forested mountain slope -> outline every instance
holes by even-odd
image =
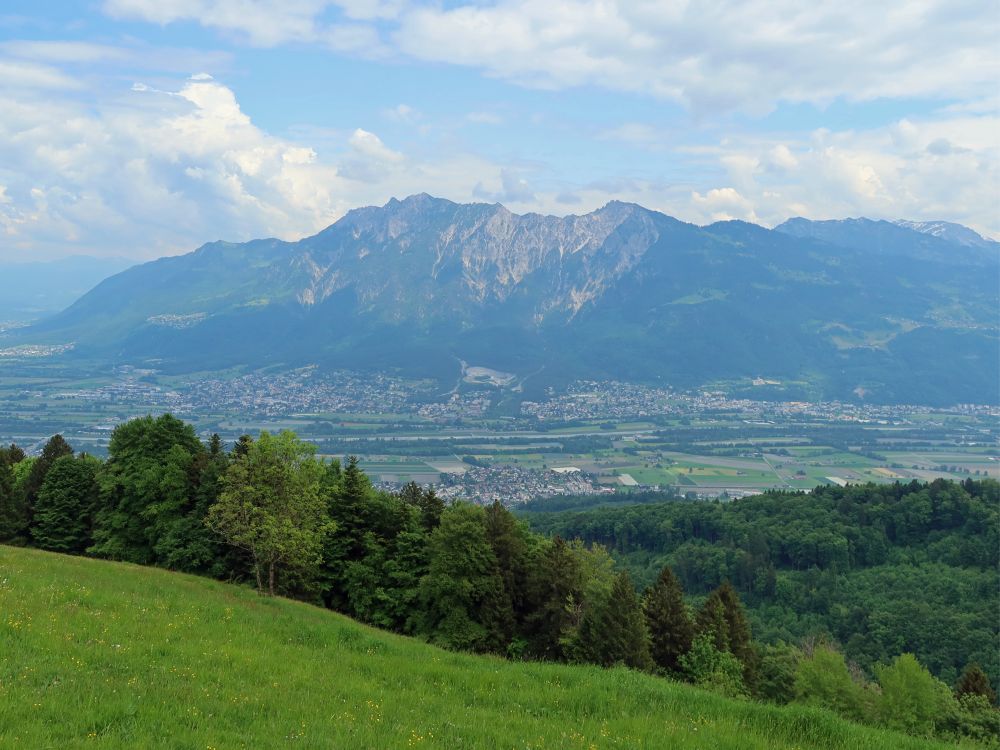
[[[583,377],[663,382],[685,387],[762,376],[781,381],[790,397],[830,397],[943,404],[996,401],[1000,354],[996,313],[1000,300],[1000,245],[986,241],[974,246],[953,232],[936,235],[888,222],[811,222],[799,219],[772,230],[738,221],[698,227],[636,205],[615,202],[584,216],[515,215],[499,204],[462,204],[421,195],[353,211],[320,233],[297,242],[258,240],[242,244],[212,242],[189,254],[146,263],[107,280],[64,312],[28,330],[7,334],[10,343],[74,344],[70,355],[131,362],[154,360],[158,368],[172,370],[317,363],[352,369],[384,368],[454,380],[459,360],[520,375],[529,389]]]
[[[526,514],[534,530],[606,545],[641,585],[652,582],[663,565],[670,565],[688,593],[701,596],[724,580],[730,580],[745,600],[755,635],[768,642],[797,642],[808,636],[833,638],[843,646],[846,655],[867,671],[901,651],[911,652],[946,682],[953,682],[969,658],[983,664],[995,684],[1000,681],[1000,576],[1000,495],[996,481],[954,483],[938,480],[929,484],[818,487],[810,494],[774,492],[730,502],[673,502],[576,512]]]

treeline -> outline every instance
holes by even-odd
[[[825,638],[841,643],[848,657],[869,672],[901,651],[911,651],[939,677],[953,683],[970,657],[982,663],[995,686],[1000,675],[1000,649],[997,612],[1000,608],[1000,486],[995,480],[936,481],[929,483],[817,487],[812,493],[771,492],[733,502],[664,503],[525,516],[536,531],[578,538],[589,544],[604,544],[641,585],[653,581],[663,565],[670,565],[688,591],[698,597],[728,579],[743,597],[756,632],[765,642],[797,642],[805,638]]]
[[[0,452],[0,541],[167,568],[255,584],[263,594],[280,594],[322,604],[374,625],[418,637],[448,648],[525,658],[626,666],[684,680],[730,695],[780,702],[800,701],[824,706],[848,716],[918,734],[990,740],[996,729],[995,693],[980,667],[970,663],[952,691],[907,654],[875,670],[876,682],[869,683],[828,645],[763,645],[755,640],[736,586],[722,579],[693,608],[684,595],[682,576],[663,566],[640,596],[627,569],[618,571],[604,546],[535,533],[498,503],[485,508],[462,502],[446,506],[433,492],[412,484],[395,494],[375,490],[355,460],[321,462],[311,446],[289,432],[243,437],[227,451],[216,436],[203,445],[190,425],[168,415],[131,420],[114,430],[106,462],[75,453],[59,435],[50,440],[39,457],[27,457],[15,445]]]

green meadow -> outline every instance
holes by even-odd
[[[622,669],[518,662],[447,652],[414,640],[369,628],[329,611],[287,600],[263,598],[245,588],[161,570],[0,546],[0,748],[188,748],[192,750],[287,747],[312,748],[706,748],[734,750],[812,748],[867,750],[945,747],[935,743],[849,723],[825,711],[730,700],[695,688]]]

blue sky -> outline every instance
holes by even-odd
[[[461,201],[500,201],[517,212],[583,213],[614,199],[637,202],[699,224],[734,217],[772,226],[790,216],[946,219],[1000,236],[999,10],[995,3],[928,0],[875,4],[851,0],[817,5],[783,0],[688,2],[681,0],[486,0],[472,3],[399,0],[97,0],[51,3],[6,1],[0,9],[0,259],[34,260],[72,254],[122,255],[139,259],[189,250],[208,240],[310,235],[353,208],[423,191]]]

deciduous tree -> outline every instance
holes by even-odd
[[[284,431],[274,437],[265,431],[249,446],[245,454],[237,457],[228,468],[222,483],[223,489],[218,500],[209,510],[206,523],[232,545],[250,553],[259,592],[275,595],[279,570],[284,567],[307,568],[319,565],[323,540],[332,529],[325,502],[319,491],[323,468],[316,459],[314,447],[297,439],[293,433]]]

